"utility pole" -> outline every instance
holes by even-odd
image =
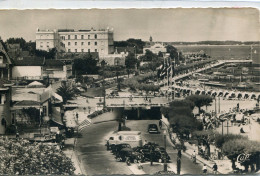
[[[215,114],[217,117],[217,101],[216,103],[217,99],[215,95]]]
[[[164,145],[165,149],[164,158],[164,172],[167,172],[167,164],[166,151],[166,130],[164,130]]]
[[[102,103],[104,103],[103,108],[105,108],[106,104],[106,96],[105,83],[104,77],[105,77],[104,71],[105,61],[103,61],[105,60],[101,61],[101,64],[103,72],[103,76],[101,77],[103,77],[102,84],[103,90],[102,90],[104,102]]]
[[[219,110],[219,114],[220,112],[220,97],[218,97],[219,101],[218,100]]]

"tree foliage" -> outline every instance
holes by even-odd
[[[73,66],[74,74],[78,75],[89,74],[97,74],[98,72],[97,60],[93,58],[91,54],[86,54],[84,55],[80,58],[75,59],[74,62]]]
[[[76,95],[75,88],[72,87],[66,84],[63,84],[62,86],[57,89],[56,93],[60,95],[63,99],[63,103],[67,103],[67,101],[73,99],[75,96]]]
[[[135,47],[136,49],[136,53],[139,54],[143,53],[143,48],[145,44],[145,42],[144,42],[140,39],[135,39],[131,38],[126,41],[114,41],[114,46],[117,47]]]
[[[126,58],[125,63],[127,69],[134,69],[137,63],[137,59],[135,57],[134,53],[132,53],[130,52]]]
[[[34,54],[39,57],[45,57],[45,59],[55,59],[57,52],[56,48],[53,48],[49,51],[39,50],[35,50],[35,53]]]
[[[210,106],[213,101],[212,97],[207,95],[192,95],[188,97],[186,97],[186,100],[193,102],[196,107],[198,107],[199,111],[200,114],[201,110],[201,107],[206,106]]]
[[[161,111],[165,117],[169,118],[169,122],[173,128],[175,132],[181,135],[185,133],[185,134],[189,134],[190,133],[198,128],[200,123],[197,120],[194,116],[192,112],[194,107],[194,105],[192,102],[185,100],[176,100],[172,102],[171,102],[169,107],[163,107],[161,110]]]
[[[21,139],[19,140],[10,140],[6,138],[0,138],[0,147],[1,151],[0,160],[0,174],[3,175],[45,175],[49,174],[54,175],[70,175],[74,174],[75,169],[70,159],[62,152],[54,146],[48,146],[43,144],[37,143],[31,144],[29,141]]]
[[[221,146],[225,145],[223,144],[231,140],[237,139],[241,139],[245,140],[249,139],[245,136],[233,134],[227,134],[223,135],[219,133],[216,133],[214,139],[215,137],[215,143],[216,147],[221,148],[223,147]]]
[[[179,64],[182,59],[183,61],[183,57],[181,52],[178,52],[177,48],[175,48],[175,47],[171,45],[167,45],[166,48],[166,52],[170,54],[170,58],[174,60],[176,64]]]

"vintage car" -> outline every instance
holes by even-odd
[[[148,127],[148,131],[147,129],[148,133],[152,134],[150,133],[156,133],[156,134],[160,133],[158,129],[158,126],[155,124],[149,124]]]
[[[130,161],[130,162],[134,163],[143,162],[145,161],[143,154],[142,154],[138,152],[133,151],[133,149],[129,148],[123,148],[122,150],[117,153],[116,158],[117,161],[124,161],[122,162],[126,161],[127,157]]]
[[[121,143],[123,144],[119,144],[112,146],[114,147],[110,146],[112,147],[111,150],[113,154],[117,155],[119,151],[120,152],[123,148],[131,148],[131,146],[130,145],[126,143]]]
[[[134,148],[134,151],[137,152],[141,153],[144,157],[146,161],[150,161],[151,159],[155,162],[164,162],[165,159],[165,157],[167,162],[171,161],[170,160],[170,158],[166,151],[166,157],[165,155],[165,150],[164,148],[159,146],[158,144],[150,143],[151,144],[147,144],[142,147],[138,147]]]

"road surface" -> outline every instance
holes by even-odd
[[[105,138],[111,131],[115,131],[117,128],[117,122],[103,122],[105,123],[94,124],[82,131],[82,137],[78,139],[76,148],[79,160],[88,175],[99,174],[108,174],[106,175],[115,174],[133,174],[126,164],[123,162],[116,162],[113,154],[106,150],[105,143]],[[149,123],[158,123],[158,120],[129,120],[126,124],[132,131],[135,130],[142,131],[143,138],[148,141],[155,142],[162,146],[163,146],[164,142],[163,137],[163,133],[159,134],[148,134],[146,131]],[[189,157],[182,155],[182,164],[181,173],[186,174],[202,174],[202,164],[193,164]],[[177,151],[173,149],[169,141],[167,141],[167,151],[171,157],[172,163],[169,163],[176,167],[176,161]]]

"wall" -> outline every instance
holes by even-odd
[[[42,75],[42,70],[41,66],[14,66],[12,69],[12,78],[14,79],[18,77],[18,78],[21,77],[41,77]]]
[[[91,118],[91,123],[98,123],[102,122],[115,120],[120,118],[123,114],[123,108],[113,108],[113,111],[107,112],[96,117],[92,119]]]

